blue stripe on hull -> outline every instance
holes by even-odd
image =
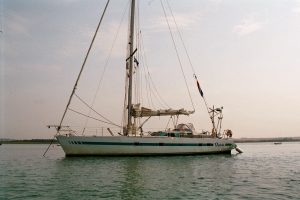
[[[96,142],[78,141],[72,141],[68,142],[71,144],[88,145],[111,145],[130,146],[230,146],[233,144],[229,143],[224,144],[202,143],[149,143],[131,142]]]
[[[213,146],[213,144],[204,144],[186,143],[127,143],[109,142],[82,142],[82,144],[91,145],[113,145],[130,146]]]

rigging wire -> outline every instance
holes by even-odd
[[[170,33],[174,47],[174,48],[176,52],[177,57],[182,73],[185,83],[186,87],[187,88],[191,103],[194,111],[195,111],[195,108],[194,103],[192,99],[190,91],[187,83],[186,76],[185,76],[183,68],[177,47],[175,43],[175,40],[170,26],[169,21],[167,17],[167,16],[164,5],[163,4],[162,0],[160,0],[161,5],[164,13],[165,17]]]
[[[151,76],[147,62],[146,56],[143,43],[143,39],[141,31],[139,33],[139,43],[140,55],[139,53],[141,63],[141,67],[143,70],[145,78],[146,84],[145,88],[147,93],[147,98],[149,106],[149,107],[153,106],[154,109],[155,107],[154,102],[152,96],[156,98],[154,99],[157,99],[160,107],[165,107],[170,108],[170,107],[163,99],[159,93],[157,88]],[[141,94],[143,93],[141,89]],[[141,75],[140,75],[141,77],[143,76]]]
[[[154,82],[150,73],[148,64],[146,55],[144,46],[143,44],[144,42],[142,34],[141,35],[141,47],[142,57],[144,57],[144,64],[147,71],[147,74],[149,78],[147,79],[151,81],[149,82],[152,83],[154,89],[157,95],[159,101],[160,101],[161,105],[165,105],[162,107],[166,106],[167,108],[171,108],[170,107],[164,100],[159,93],[157,88]]]
[[[147,95],[147,99],[148,101],[149,107],[155,108],[155,105],[152,97],[151,90],[151,85],[149,80],[147,77],[147,73],[144,68],[143,55],[142,49],[143,44],[141,31],[140,28],[140,17],[139,0],[137,3],[138,10],[137,8],[136,25],[136,41],[137,47],[139,50],[137,53],[137,57],[138,59],[136,63],[136,88],[136,100],[143,105],[141,101],[143,99],[142,96],[143,86],[141,85],[142,81],[142,77],[141,68],[143,68],[146,83],[145,87]],[[140,65],[137,63],[141,62],[141,64]]]
[[[128,1],[121,18],[119,25],[117,29],[117,31],[114,37],[112,45],[109,51],[109,53],[104,65],[104,68],[100,77],[100,80],[99,80],[95,95],[94,96],[92,102],[91,107],[93,107],[96,99],[102,82],[108,65],[110,61],[112,53],[112,49],[113,50],[117,39],[120,32],[120,29],[123,23],[124,19],[124,17],[129,6],[129,2],[131,1]],[[82,135],[83,135],[88,122],[89,118],[86,118],[86,119],[83,131],[82,130]],[[91,109],[89,109],[88,116],[91,114]]]
[[[214,128],[214,119],[213,115],[212,115],[209,107],[208,106],[207,101],[200,86],[198,79],[196,75],[195,70],[193,66],[189,55],[185,44],[182,37],[181,33],[177,24],[174,16],[170,5],[168,0],[165,0],[167,3],[173,19],[175,23],[176,28],[179,34],[179,36],[185,50],[185,52],[187,56],[191,67],[194,74],[194,77],[196,81],[198,89],[202,98],[203,98],[207,112],[212,122]],[[218,130],[219,122],[219,121],[218,120],[217,128]],[[221,129],[221,123],[220,125],[220,131]]]
[[[57,128],[57,132],[58,134],[61,127],[66,114],[73,97],[79,81],[81,75],[87,59],[89,55],[91,49],[93,45],[94,41],[96,37],[101,24],[105,14],[110,1],[111,0],[107,0],[105,7],[101,16],[100,20],[98,24],[95,32],[91,43],[89,47],[84,60],[77,78],[71,94],[68,101],[67,105],[65,109],[62,117],[58,127]],[[48,147],[44,153],[43,155],[45,158],[45,156],[49,149],[55,138],[55,136],[51,141]]]
[[[186,54],[188,58],[188,60],[194,75],[196,74],[195,71],[194,67],[192,63],[189,55],[185,44],[180,30],[178,25],[176,21],[172,10],[168,0],[164,0],[167,2],[167,5],[169,9],[175,25],[180,39],[182,43]]]
[[[99,113],[90,106],[81,98],[75,93],[74,95],[84,104],[92,111],[99,115],[100,116],[108,122],[117,126],[120,126],[115,123],[111,121]]]
[[[148,84],[147,75],[145,74],[147,74],[145,69],[146,68],[142,67],[143,72],[145,80],[145,84],[146,96],[145,94],[146,99],[145,104],[148,105],[149,108],[150,106],[149,93],[148,88]],[[144,65],[144,61],[142,58],[141,63],[142,61],[142,66],[145,66]]]
[[[121,127],[120,126],[113,123],[107,122],[103,120],[98,119],[87,115],[77,111],[71,108],[68,108],[68,110],[69,110],[80,115],[93,119],[97,121],[98,121],[108,124],[113,125],[117,127]]]
[[[98,24],[92,40],[87,52],[84,60],[80,70],[79,74],[77,78],[71,94],[70,96],[66,107],[61,120],[59,125],[57,129],[57,131],[58,133],[62,124],[67,111],[73,97],[77,88],[78,83],[83,70],[88,57],[91,49],[93,45],[94,41],[96,37],[101,24],[110,1],[111,0],[107,0],[107,2],[105,6],[104,10],[101,16],[100,20]]]
[[[142,75],[139,63],[142,58],[141,53],[142,55],[141,48],[142,44],[141,37],[141,28],[140,7],[140,1],[137,1],[137,26],[136,30],[137,42],[137,48],[140,50],[137,53],[138,61],[137,59],[138,72],[137,76],[138,76],[138,95],[138,102],[142,104],[140,105],[143,105],[142,98]],[[139,119],[139,123],[141,122]]]
[[[144,59],[141,59],[142,67],[140,68],[142,68],[145,80],[145,83],[146,97],[148,107],[152,107],[153,106],[154,108],[151,98],[149,82],[147,74],[148,74],[145,67],[142,66],[145,66]],[[141,49],[140,49],[142,54],[141,55],[143,58],[143,46],[141,42]]]
[[[157,100],[159,100],[159,97],[157,95],[155,91],[155,89],[154,84],[153,86],[148,89],[150,89],[150,93],[152,93],[154,97],[156,97]],[[165,106],[159,101],[158,102],[159,106],[162,108]],[[151,86],[150,84],[151,84],[151,79],[149,74],[148,78],[149,77],[148,79],[150,83],[148,84]]]
[[[142,68],[144,72],[145,82],[145,86],[146,94],[148,105],[150,108],[154,108],[154,109],[156,108],[153,102],[152,96],[151,93],[151,84],[149,80],[149,70],[147,68],[143,67],[144,66],[146,66],[143,59],[141,61],[142,63]],[[141,50],[142,52],[142,49]]]
[[[140,81],[141,83],[140,77],[141,79],[140,70],[139,62],[140,58],[140,52],[141,51],[137,51],[137,59],[134,58],[134,60],[136,68],[136,102],[141,103],[141,95],[140,90],[141,92],[141,86]],[[135,21],[137,22],[136,25],[137,26],[135,30],[136,30],[136,48],[139,50],[140,50],[141,43],[140,38],[140,3],[141,2],[137,1],[137,6],[136,19]],[[137,127],[140,127],[141,123],[141,118],[137,118]]]
[[[141,62],[138,69],[137,74],[140,78],[138,79],[139,93],[139,101],[143,106],[142,102],[140,102],[143,98],[142,99],[143,93],[142,78],[141,67],[144,73],[146,83],[145,87],[147,94],[148,101],[149,107],[151,107],[155,109],[156,105],[154,104],[157,102],[159,107],[165,107],[166,104],[169,109],[169,107],[162,98],[158,91],[156,87],[149,71],[148,65],[146,60],[146,56],[144,48],[143,41],[142,33],[139,27],[140,27],[139,8],[138,11],[138,17],[137,22],[138,26],[136,35],[138,48],[139,49],[138,54],[139,61]]]
[[[157,95],[155,96],[159,97],[157,99],[161,102],[159,102],[162,106],[162,107],[166,106],[167,108],[171,108],[170,107],[163,99],[159,93],[156,86],[155,86],[154,82],[150,73],[148,72],[149,79],[153,86],[152,86],[154,90],[155,93],[152,93]]]
[[[171,115],[168,121],[166,126],[165,131],[167,131],[169,124],[171,120],[172,116]]]
[[[152,105],[153,108],[156,109],[156,107],[154,103],[153,104],[154,100],[153,102],[153,96],[152,98],[153,94],[151,92],[151,87],[150,82],[148,79],[148,84],[149,88],[147,89],[149,89],[149,93],[150,101]]]
[[[167,2],[167,5],[169,9],[174,22],[180,39],[182,44],[183,44],[184,49],[188,59],[189,63],[194,75],[194,77],[197,83],[199,82],[196,75],[195,69],[192,63],[189,55],[185,44],[180,30],[178,25],[175,19],[172,9],[168,0],[164,0]],[[206,108],[209,114],[209,110],[207,102],[205,96],[201,94],[202,97],[204,101]]]

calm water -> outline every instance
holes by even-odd
[[[256,143],[254,144],[238,144],[245,152],[245,154],[190,156],[156,157],[87,157],[65,158],[63,152],[59,146],[52,146],[45,159],[42,155],[48,145],[0,145],[0,199],[111,199],[263,199],[300,199],[300,143],[284,143],[278,146],[271,143]]]

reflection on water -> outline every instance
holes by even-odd
[[[12,199],[16,198],[27,199],[99,199],[103,198],[114,199],[233,199],[249,198],[254,199],[268,198],[281,199],[297,199],[300,188],[300,143],[287,143],[280,145],[274,145],[266,143],[259,144],[241,144],[238,145],[246,152],[242,154],[222,155],[143,157],[65,157],[60,147],[53,146],[45,159],[41,156],[47,145],[2,145],[0,149],[0,175],[1,179],[0,186],[0,199]]]

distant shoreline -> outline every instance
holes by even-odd
[[[300,137],[281,137],[279,138],[243,138],[235,139],[235,138],[233,139],[235,143],[248,143],[265,142],[298,142],[300,141]]]
[[[248,143],[267,142],[300,142],[300,137],[281,137],[277,138],[233,138],[234,142],[237,143]],[[55,139],[32,139],[24,140],[6,139],[0,139],[0,144],[50,144],[50,143],[54,144],[58,144],[58,141]]]

